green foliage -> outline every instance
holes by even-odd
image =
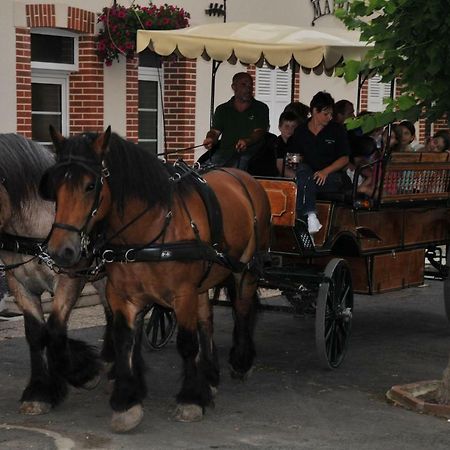
[[[445,115],[449,116],[450,108],[450,16],[449,12],[450,2],[446,0],[350,0],[346,9],[344,0],[336,0],[342,8],[336,10],[336,14],[349,29],[355,29],[361,31],[361,39],[373,45],[362,61],[347,61],[337,74],[343,76],[348,81],[355,80],[359,73],[366,74],[379,73],[382,77],[382,81],[387,82],[399,78],[402,86],[402,95],[388,104],[386,114],[379,114],[385,119],[394,115],[399,118],[408,118],[413,120],[422,117],[432,121]]]

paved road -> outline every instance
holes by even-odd
[[[444,419],[415,413],[387,403],[384,394],[392,385],[439,378],[447,363],[450,346],[450,328],[444,315],[441,282],[429,282],[429,286],[373,297],[357,296],[354,320],[354,330],[347,358],[339,369],[325,372],[318,365],[315,354],[313,322],[280,312],[265,312],[260,315],[256,335],[258,356],[256,370],[246,383],[231,380],[227,372],[226,363],[231,331],[231,314],[228,308],[216,307],[216,337],[222,368],[222,380],[215,409],[208,409],[203,422],[188,424],[175,422],[170,418],[179,381],[179,361],[173,342],[160,352],[145,352],[149,393],[145,403],[144,422],[132,434],[114,435],[109,430],[110,409],[104,383],[94,391],[72,390],[64,404],[45,416],[24,417],[18,414],[18,400],[28,375],[28,355],[24,337],[9,337],[18,333],[11,324],[0,342],[0,448],[17,449],[231,449],[382,449],[430,449],[437,450],[450,448],[450,422]],[[100,342],[101,326],[93,326],[72,332],[96,345]],[[97,308],[83,308],[80,320],[83,324],[89,315],[91,326],[99,317]]]

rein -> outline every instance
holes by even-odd
[[[162,156],[166,157],[166,156],[174,154],[183,153],[189,150],[192,150],[201,147],[203,147],[203,144],[199,144],[193,146],[184,148],[180,150],[176,150],[168,152],[167,151],[155,154],[157,155],[155,156]]]

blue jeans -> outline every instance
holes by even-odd
[[[318,192],[340,192],[345,188],[344,184],[343,175],[340,171],[329,174],[326,179],[324,184],[320,187],[313,179],[314,172],[309,165],[301,163],[298,167],[296,173],[297,195],[296,213],[298,218],[312,212],[316,212],[316,200]]]

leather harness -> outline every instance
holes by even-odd
[[[247,265],[230,256],[223,247],[223,219],[220,205],[215,193],[198,172],[188,166],[182,161],[176,161],[175,168],[180,177],[174,177],[174,182],[181,182],[182,178],[189,177],[194,183],[194,187],[204,203],[207,214],[210,229],[211,243],[201,240],[195,223],[190,219],[195,239],[168,243],[150,243],[138,248],[132,248],[128,246],[106,245],[102,247],[102,258],[104,262],[149,262],[202,260],[210,263],[201,281],[206,278],[213,262],[227,268],[236,273],[244,271]],[[167,220],[165,226],[159,235],[163,235],[168,225]],[[189,216],[189,212],[186,206],[184,205]]]
[[[107,243],[147,212],[147,208],[112,236],[94,245],[93,255],[100,258],[103,263],[124,262],[122,263],[141,262],[186,261],[201,260],[209,263],[199,284],[201,284],[208,275],[213,263],[218,264],[236,273],[260,268],[258,262],[262,259],[255,255],[247,265],[228,254],[227,248],[223,248],[224,240],[222,211],[215,193],[202,176],[182,160],[174,162],[174,175],[170,176],[171,186],[171,198],[176,184],[187,178],[193,181],[193,186],[205,205],[210,229],[211,242],[206,242],[200,239],[198,230],[190,215],[188,208],[182,199],[183,206],[190,219],[190,224],[194,234],[194,239],[168,243],[164,242],[165,234],[172,218],[171,203],[162,228],[156,237],[151,242],[135,247],[111,244]],[[76,156],[71,155],[69,160],[58,161],[52,169],[73,164],[78,165],[94,173],[96,177],[96,195],[94,204],[84,226],[80,229],[64,224],[56,224],[57,227],[82,234],[91,218],[96,213],[99,201],[100,192],[105,178],[109,177],[109,172],[106,167],[104,161],[94,167],[87,167],[86,160],[81,157],[79,162]],[[254,205],[251,197],[244,183],[234,174],[223,168],[211,168],[211,169],[224,171],[237,180],[241,185],[248,199],[253,211],[255,235],[257,239],[257,223]],[[155,242],[162,237],[162,243]]]

